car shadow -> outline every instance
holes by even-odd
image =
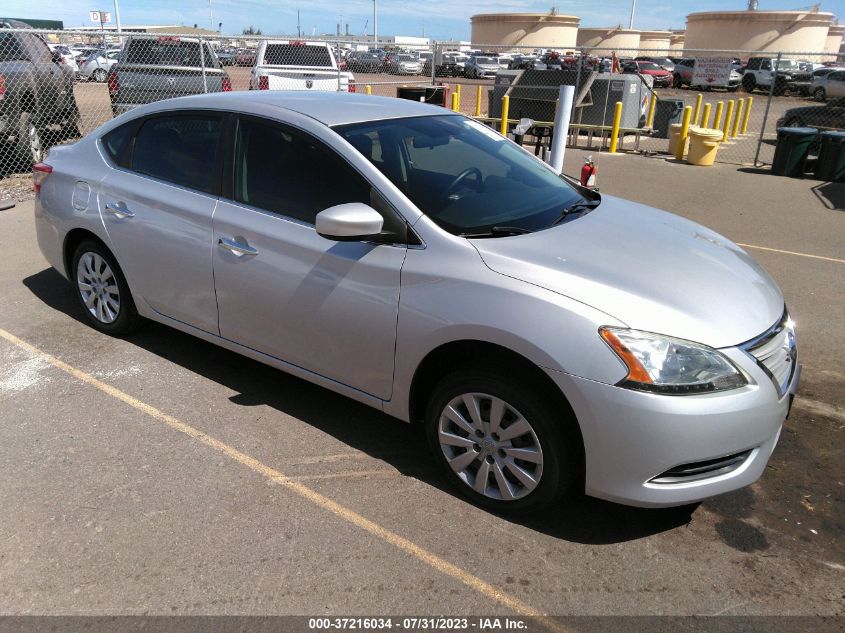
[[[845,211],[845,182],[826,182],[815,186],[811,189],[827,209],[839,211]]]
[[[414,478],[455,497],[463,499],[437,470],[431,460],[425,438],[419,426],[404,424],[387,415],[323,388],[186,334],[156,323],[150,323],[126,341],[236,392],[229,401],[244,407],[265,405],[300,420],[373,458],[388,463],[405,476]],[[535,516],[519,517],[500,515],[505,520],[566,541],[588,544],[610,544],[638,539],[688,524],[697,504],[671,509],[643,509],[624,506],[580,495],[573,495],[551,510]],[[86,325],[70,284],[50,267],[24,279],[23,284],[44,304]]]

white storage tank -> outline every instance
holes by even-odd
[[[580,17],[569,15],[561,15],[554,12],[548,14],[528,13],[513,13],[479,14],[471,16],[471,40],[473,48],[487,45],[537,47],[561,49],[573,49],[576,44],[576,36],[580,22]]]
[[[640,46],[640,31],[633,29],[626,29],[619,27],[613,27],[611,28],[582,28],[578,29],[577,46],[589,49],[597,48],[614,50],[618,52],[624,51],[628,48],[628,52],[633,53],[633,49],[638,49]]]
[[[673,35],[672,31],[640,31],[639,46],[643,51],[643,55],[656,56],[668,56],[671,46]],[[652,50],[644,50],[646,49],[654,49]]]

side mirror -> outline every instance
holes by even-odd
[[[327,239],[338,241],[362,241],[380,234],[383,227],[383,218],[375,209],[363,203],[347,203],[328,208],[318,213],[316,217],[316,230],[319,235]]]

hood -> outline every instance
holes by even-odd
[[[729,240],[702,226],[669,213],[610,196],[603,196],[599,207],[581,217],[553,228],[519,236],[471,240],[485,264],[495,272],[539,286],[589,305],[621,321],[631,328],[684,338],[718,348],[737,345],[761,334],[783,315],[784,298],[771,278],[749,255]]]

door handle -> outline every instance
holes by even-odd
[[[105,211],[113,215],[119,219],[131,218],[135,216],[135,213],[130,211],[123,202],[118,202],[116,203],[107,203],[105,206]]]
[[[220,237],[218,240],[218,245],[228,250],[238,256],[254,256],[258,254],[258,250],[256,248],[252,247],[245,243],[241,243],[232,239]]]

